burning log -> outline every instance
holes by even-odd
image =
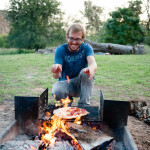
[[[51,120],[44,121],[41,127],[40,128],[40,133],[39,131],[40,137],[40,139],[43,141],[39,148],[39,149],[44,150],[46,148],[53,147],[57,142],[58,141],[67,141],[71,144],[73,148],[72,149],[82,150],[82,148],[78,142],[72,134],[68,131],[68,127],[66,121],[66,119],[63,119],[61,115],[56,116],[56,115],[53,110],[53,114],[55,114],[49,119]],[[67,98],[65,99],[61,99],[61,100],[64,105],[63,107],[70,108],[68,107],[67,107],[70,102],[70,101],[67,96]],[[44,116],[46,117],[47,120],[51,115],[51,113],[45,113],[49,115]],[[65,110],[61,108],[57,110]],[[63,114],[63,111],[61,111],[61,114]],[[68,149],[71,149],[71,145],[70,148]],[[63,149],[65,148],[60,148]]]
[[[54,144],[55,145],[50,145],[52,146],[48,145],[48,146],[44,143],[46,142],[42,142],[38,149],[41,150],[46,150],[44,149],[48,150],[52,150],[50,149],[56,150],[54,149],[59,150],[78,150],[78,149],[75,144],[75,146],[73,145],[74,143],[72,137],[68,135],[67,134],[62,132],[59,130],[55,135],[55,136],[57,139]],[[81,149],[80,145],[77,146]]]
[[[89,150],[99,147],[103,148],[102,147],[102,146],[106,148],[109,144],[110,143],[114,140],[113,135],[113,134],[109,128],[108,126],[107,128],[107,132],[109,132],[109,135],[105,133],[100,131],[101,130],[91,128],[90,126],[84,125],[80,125],[69,122],[69,126],[71,134],[75,136],[75,137],[79,142],[85,150]],[[103,145],[106,141],[107,145]],[[110,136],[111,134],[112,136]]]
[[[76,128],[71,127],[70,130],[72,130],[76,132],[83,133],[87,133],[87,131],[78,129]]]

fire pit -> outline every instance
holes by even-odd
[[[80,124],[74,124],[75,119],[63,120],[57,120],[57,129],[53,130],[54,137],[50,140],[48,136],[48,131],[52,131],[52,127],[56,125],[52,125],[55,119],[60,119],[58,118],[54,118],[53,111],[59,108],[59,107],[52,104],[48,104],[48,88],[39,97],[35,97],[15,96],[15,119],[9,127],[0,134],[0,149],[14,149],[14,147],[19,150],[29,149],[33,150],[40,149],[38,150],[51,149],[66,149],[66,150],[70,149],[77,150],[75,149],[86,150],[104,150],[108,149],[131,150],[138,150],[129,131],[127,127],[127,121],[129,105],[129,102],[125,101],[109,100],[104,100],[102,92],[100,91],[100,106],[93,106],[83,107],[82,109],[88,110],[89,114],[83,117],[81,117]],[[47,138],[46,144],[43,137],[43,136]],[[52,146],[52,141],[55,143]],[[47,129],[50,128],[50,130]]]

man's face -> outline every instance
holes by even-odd
[[[69,49],[71,52],[75,52],[78,51],[81,45],[84,40],[83,38],[82,40],[82,32],[81,31],[79,32],[74,32],[70,31],[68,36],[66,38],[68,45]]]

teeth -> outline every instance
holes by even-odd
[[[71,46],[74,48],[76,48],[76,46]]]

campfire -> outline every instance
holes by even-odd
[[[55,105],[50,103],[48,105],[48,88],[38,97],[15,96],[15,120],[10,125],[0,136],[0,149],[4,150],[8,149],[12,150],[16,149],[29,150],[85,150],[101,150],[103,149],[108,150],[118,149],[122,150],[127,149],[137,149],[126,126],[127,122],[128,109],[129,103],[124,101],[119,101],[105,100],[104,102],[103,96],[100,90],[100,101],[99,106],[88,106],[80,108],[76,106],[68,107],[68,102],[69,104],[71,100],[69,98],[63,99]],[[84,115],[79,117],[77,112],[75,117],[65,118],[64,114],[59,110],[64,110],[68,111],[69,110],[83,110]]]
[[[45,118],[50,120],[45,120],[40,128],[39,136],[41,137],[42,143],[40,146],[40,148],[44,149],[48,147],[54,147],[54,146],[57,141],[64,140],[68,140],[71,145],[74,146],[74,149],[81,150],[83,150],[82,149],[78,142],[72,134],[68,131],[69,129],[69,127],[67,125],[66,119],[63,119],[60,114],[60,116],[53,115],[54,116],[50,117],[52,115],[49,112],[46,112],[46,114]],[[63,108],[68,107],[68,103],[72,102],[70,101],[68,97],[65,99],[61,99],[61,103],[64,105]],[[82,117],[77,117],[75,121],[75,123],[82,123],[78,120]],[[56,106],[60,105],[57,102]]]

